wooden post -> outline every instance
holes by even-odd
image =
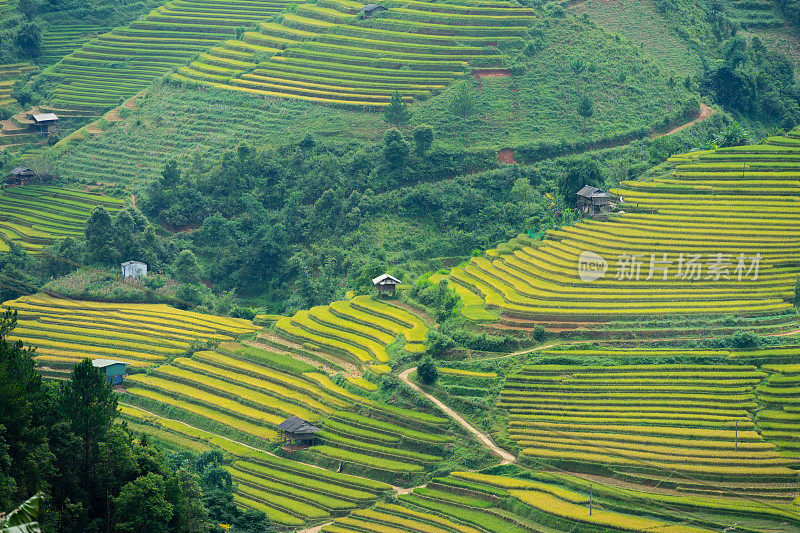
[[[589,485],[590,490],[589,509],[589,514],[591,517],[592,513],[593,495],[593,484],[590,483],[590,487]]]
[[[736,420],[735,423],[735,451],[738,451],[738,420]]]

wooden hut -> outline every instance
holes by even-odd
[[[383,274],[371,280],[378,291],[379,296],[385,294],[390,295],[393,299],[396,295],[396,287],[401,284],[401,281],[394,277],[388,274]]]
[[[50,126],[55,124],[58,120],[58,117],[53,113],[38,113],[32,115],[33,120],[36,127],[40,132],[48,132]]]
[[[316,439],[316,435],[321,429],[296,416],[291,416],[284,421],[277,427],[281,444],[289,445],[296,449],[299,447],[306,447],[314,445]]]
[[[7,184],[14,186],[31,184],[36,175],[34,171],[24,166],[18,166],[12,170],[6,181]]]
[[[101,370],[107,382],[111,385],[116,385],[122,382],[126,376],[126,372],[127,364],[123,362],[119,361],[104,359],[94,359],[92,362],[93,366]]]
[[[610,208],[614,207],[617,201],[614,196],[594,186],[586,185],[576,193],[577,198],[576,205],[581,213],[592,215],[602,212]]]
[[[367,4],[358,10],[364,14],[364,18],[370,18],[375,15],[381,12],[389,10],[384,6],[376,4]]]

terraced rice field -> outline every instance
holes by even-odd
[[[800,189],[800,131],[796,130],[784,137],[772,137],[763,145],[720,149],[712,152],[697,152],[672,158],[673,174],[652,181],[624,182],[614,193],[624,198],[622,214],[611,214],[608,220],[584,220],[548,233],[545,239],[507,254],[492,250],[451,271],[448,279],[469,303],[499,309],[506,317],[546,322],[592,322],[621,321],[668,315],[735,315],[747,317],[772,317],[785,315],[785,322],[792,322],[796,270],[793,265],[798,259],[800,210],[795,199]],[[600,279],[581,279],[581,254],[595,254]]]
[[[796,459],[800,458],[800,364],[786,364],[782,365],[765,365],[762,369],[772,372],[767,381],[756,389],[758,400],[767,407],[756,414],[756,423],[763,437],[777,445],[782,452],[782,455]]]
[[[775,4],[767,0],[723,0],[721,3],[726,15],[743,28],[748,29],[773,28],[786,25]]]
[[[119,199],[58,187],[36,186],[5,188],[0,194],[0,251],[8,251],[11,241],[17,244],[33,254],[41,251],[43,247],[65,237],[83,237],[86,222],[95,206],[102,205],[113,215],[123,207],[124,203]]]
[[[59,155],[59,164],[63,175],[72,178],[91,178],[106,182],[114,182],[137,188],[162,171],[167,160],[190,161],[197,157],[219,158],[239,142],[257,142],[267,131],[282,135],[290,135],[290,127],[305,118],[309,104],[272,99],[267,100],[216,90],[185,90],[172,84],[159,85],[148,90],[147,98],[137,100],[137,110],[115,126],[106,134],[85,140]]]
[[[100,303],[58,299],[39,294],[31,296],[25,296],[4,303],[2,308],[18,310],[18,324],[8,340],[20,340],[36,348],[35,359],[38,365],[52,369],[69,368],[84,358],[102,358],[119,360],[129,364],[131,371],[143,370],[185,352],[194,343],[204,343],[208,341],[230,341],[239,335],[254,332],[257,328],[247,321],[178,310],[165,305]]]
[[[41,52],[38,58],[41,65],[51,65],[57,62],[63,57],[71,53],[98,35],[106,32],[108,28],[95,25],[86,25],[65,24],[61,25],[52,25],[43,32]]]
[[[378,374],[388,371],[389,355],[385,349],[402,335],[405,351],[418,354],[424,352],[427,327],[418,317],[403,309],[375,300],[368,296],[359,296],[353,299],[335,302],[328,306],[320,306],[300,311],[293,316],[281,318],[276,325],[277,331],[289,339],[299,342],[313,350],[344,358],[357,365],[367,365]]]
[[[13,85],[24,75],[37,70],[36,66],[27,63],[0,64],[0,107],[7,106],[16,103],[16,99],[12,96]],[[0,11],[4,8],[0,3]]]
[[[557,466],[571,471],[604,473],[643,483],[657,484],[666,478],[685,491],[707,492],[715,488],[727,488],[742,495],[757,495],[778,500],[793,501],[799,491],[796,459],[784,457],[757,432],[751,417],[757,406],[755,387],[768,376],[754,366],[736,365],[676,365],[571,366],[551,365],[526,366],[521,372],[508,377],[496,404],[509,412],[508,434],[522,448],[521,459],[532,465]],[[760,399],[771,390],[761,388]]]
[[[350,473],[391,482],[402,480],[406,483],[419,481],[425,472],[440,463],[452,438],[442,431],[447,421],[429,414],[386,405],[352,394],[309,366],[290,357],[231,343],[222,343],[217,351],[200,351],[189,357],[180,357],[145,374],[129,375],[127,393],[123,398],[123,416],[143,426],[151,425],[159,432],[158,437],[169,440],[170,434],[226,448],[228,438],[255,447],[246,453],[232,452],[239,457],[229,469],[238,486],[237,501],[243,506],[265,511],[275,522],[287,526],[301,526],[331,519],[372,503],[387,485],[346,475]],[[291,457],[336,469],[337,473],[254,451],[272,445],[278,438],[276,426],[290,416],[298,416],[321,427],[318,444]]]
[[[241,39],[226,41],[222,46],[212,48],[189,65],[178,69],[170,78],[177,81],[188,81],[258,95],[298,99],[326,104],[361,107],[385,106],[394,92],[399,90],[406,99],[425,98],[438,92],[455,79],[462,77],[472,68],[502,68],[502,57],[496,47],[520,46],[528,28],[536,19],[533,11],[501,1],[469,1],[441,4],[418,1],[392,1],[382,4],[390,9],[365,21],[356,15],[363,4],[346,0],[323,0],[315,3],[299,4],[295,10],[282,14],[280,23],[263,21],[256,31],[245,32]]]
[[[225,437],[167,418],[163,418],[130,405],[122,404],[122,417],[148,433],[164,441],[176,443],[184,447],[196,445],[204,447],[221,449],[234,457],[233,462],[227,467],[238,487],[235,497],[236,503],[242,507],[265,512],[273,524],[285,528],[294,528],[323,521],[361,507],[367,506],[392,489],[388,484],[360,477],[339,473],[283,458],[247,446]]]
[[[267,2],[254,2],[249,0],[173,0],[151,11],[147,16],[94,38],[49,68],[45,73],[57,80],[53,101],[55,106],[73,109],[103,110],[116,106],[174,68],[188,64],[196,56],[234,36],[238,26],[247,27],[265,21],[288,6],[289,2],[278,0]]]

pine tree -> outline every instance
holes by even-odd
[[[468,119],[476,113],[476,102],[473,94],[468,87],[466,83],[462,82],[455,91],[449,103],[449,111],[455,116],[463,120],[464,130],[465,143],[468,137]]]
[[[402,97],[399,91],[395,91],[391,98],[389,105],[385,108],[384,113],[385,120],[392,125],[399,126],[408,123],[411,118],[411,114],[407,107],[407,105],[402,99]]]
[[[592,117],[594,113],[592,100],[588,96],[584,95],[581,99],[579,103],[577,111],[579,115],[583,118],[583,133],[586,134],[587,124],[587,120]]]

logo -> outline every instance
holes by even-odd
[[[585,251],[580,254],[578,264],[578,271],[580,279],[585,282],[591,282],[604,277],[608,267],[608,263],[603,257],[596,253],[591,251]]]

